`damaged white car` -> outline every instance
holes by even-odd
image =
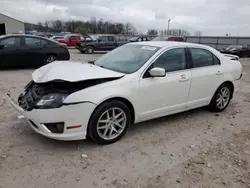
[[[44,66],[34,72],[32,76],[33,80],[25,87],[24,93],[20,95],[17,101],[13,100],[9,94],[10,101],[20,114],[27,119],[32,129],[40,134],[53,139],[62,140],[76,140],[89,138],[100,144],[108,144],[119,140],[125,133],[128,127],[132,124],[192,109],[204,106],[208,106],[213,111],[222,111],[227,107],[234,94],[239,88],[240,80],[242,76],[242,67],[237,56],[222,54],[211,47],[195,44],[172,42],[151,41],[126,44],[108,53],[97,60],[93,64],[73,62],[54,62]]]

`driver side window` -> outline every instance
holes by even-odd
[[[186,57],[185,48],[175,48],[177,49],[172,49],[165,52],[154,62],[153,67],[165,68],[166,72],[171,72],[186,69]]]
[[[98,39],[98,40],[103,41],[107,41],[107,37],[105,36],[100,36]]]

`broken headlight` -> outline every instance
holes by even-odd
[[[66,98],[68,95],[68,94],[52,93],[50,94],[48,94],[44,96],[37,102],[35,107],[39,109],[43,109],[58,108],[62,106],[63,102]]]

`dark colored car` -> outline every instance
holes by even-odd
[[[56,60],[70,60],[70,55],[66,45],[59,44],[59,43],[48,39],[36,36],[26,35],[22,35],[7,35],[0,38],[0,68],[9,68],[16,67],[20,68],[29,67],[39,67],[46,64],[50,63]]]
[[[182,36],[159,36],[155,37],[152,41],[175,41],[184,42],[185,40],[186,39]]]
[[[221,49],[222,50],[218,50],[222,53],[236,55],[240,57],[250,57],[250,46],[248,45],[230,45],[229,47]]]
[[[76,43],[76,48],[83,53],[86,53],[91,54],[95,52],[93,51],[103,51],[112,50],[118,46],[119,46],[114,35],[107,35],[103,34],[101,35],[90,35],[88,36],[92,39],[89,41],[83,41]]]
[[[130,39],[129,38],[129,42],[138,42],[145,41],[149,41],[147,37],[145,36],[137,36],[139,37],[134,37]]]

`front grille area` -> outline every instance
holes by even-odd
[[[55,123],[44,123],[45,126],[53,133],[63,133],[64,131],[64,122],[57,122]]]
[[[33,82],[30,82],[25,88],[25,92],[24,94],[20,94],[18,98],[18,102],[19,106],[23,108],[25,110],[29,111],[33,109],[38,101],[45,95],[49,93],[49,89],[43,85],[39,85]]]

